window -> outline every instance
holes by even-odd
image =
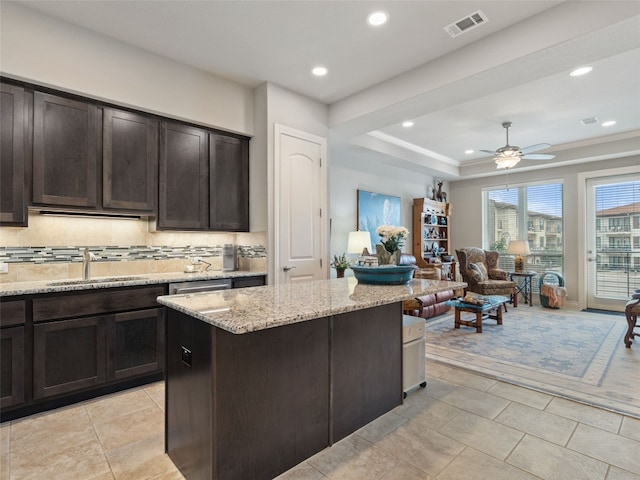
[[[525,269],[542,273],[553,271],[563,274],[564,261],[563,218],[563,184],[559,182],[544,184],[529,184],[503,189],[488,189],[483,192],[484,222],[484,248],[505,252],[500,256],[500,267],[509,271],[514,268],[514,258],[506,253],[510,240],[527,239],[532,253],[525,260]]]

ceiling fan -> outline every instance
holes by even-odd
[[[542,143],[522,148],[515,146],[509,145],[509,132],[512,122],[503,122],[502,125],[506,130],[506,145],[494,151],[488,150],[480,150],[480,151],[494,155],[494,159],[498,169],[509,169],[513,167],[523,159],[528,160],[548,160],[553,159],[556,155],[546,154],[532,154],[530,153],[550,147],[551,145],[547,143]]]

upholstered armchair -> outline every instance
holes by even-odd
[[[511,298],[515,307],[517,307],[517,295],[514,295],[516,288],[516,283],[512,281],[508,280],[508,273],[498,268],[498,264],[499,252],[472,247],[455,250],[459,263],[459,268],[463,281],[468,284],[467,291],[473,292],[483,295],[500,295],[507,296]]]

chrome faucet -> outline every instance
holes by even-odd
[[[90,265],[91,261],[96,260],[95,254],[89,252],[89,248],[85,246],[83,254],[83,280],[90,280]]]

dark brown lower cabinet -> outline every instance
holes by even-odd
[[[164,309],[159,308],[115,314],[109,321],[108,328],[108,354],[107,365],[108,371],[107,380],[118,380],[162,370],[164,366]]]
[[[24,402],[25,375],[24,377],[25,361],[24,336],[24,326],[20,326],[0,329],[0,408],[6,408]]]
[[[115,381],[163,370],[164,314],[162,307],[145,310],[69,320],[56,321],[34,325],[34,398],[44,398],[73,392]]]
[[[34,325],[34,399],[49,397],[103,384],[106,380],[106,318],[102,316],[92,317],[68,320],[64,320]]]

